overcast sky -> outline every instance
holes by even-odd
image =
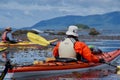
[[[120,0],[0,0],[0,28],[8,26],[21,28],[22,27],[29,27],[33,25],[42,20],[50,19],[56,17],[68,15],[78,15],[83,16],[97,14],[102,14],[114,11],[120,11]]]

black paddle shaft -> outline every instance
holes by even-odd
[[[12,69],[12,65],[11,65],[9,60],[8,60],[5,65],[5,68],[2,73],[0,77],[0,80],[3,80],[8,71],[8,69]]]
[[[50,43],[51,46],[56,46],[56,44]]]
[[[105,62],[105,64],[107,64],[116,68],[117,66],[110,63]]]

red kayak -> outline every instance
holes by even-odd
[[[67,62],[61,62],[53,60],[49,60],[51,61],[41,62],[39,62],[36,64],[28,66],[23,66],[15,67],[11,70],[9,70],[6,76],[6,78],[17,78],[22,77],[33,76],[38,75],[42,77],[52,75],[64,74],[69,73],[76,71],[90,70],[95,69],[99,69],[106,65],[107,64],[97,63],[86,63],[81,61]],[[114,51],[109,52],[105,52],[100,54],[96,54],[96,56],[100,58],[104,58],[107,62],[111,62],[117,59],[120,54],[120,50],[119,49]]]

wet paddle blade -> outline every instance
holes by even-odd
[[[0,52],[6,50],[8,48],[6,47],[0,47]]]
[[[43,46],[47,46],[50,45],[51,42],[54,42],[58,39],[54,39],[49,41],[44,38],[41,36],[31,32],[28,32],[27,35],[28,39],[32,42]]]
[[[119,70],[120,72],[120,66],[117,66],[117,70]]]
[[[117,66],[117,74],[120,74],[120,66]]]

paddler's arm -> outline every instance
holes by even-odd
[[[11,33],[8,33],[7,36],[8,37],[10,41],[16,41],[18,40],[13,38]]]
[[[87,60],[90,62],[95,62],[95,63],[99,62],[99,58],[92,54],[90,49],[85,43],[77,41],[75,44],[74,48],[75,48],[76,53],[78,53],[82,56]]]
[[[57,58],[59,57],[59,53],[58,50],[60,42],[56,43],[58,44],[53,48],[53,55],[56,59]]]

